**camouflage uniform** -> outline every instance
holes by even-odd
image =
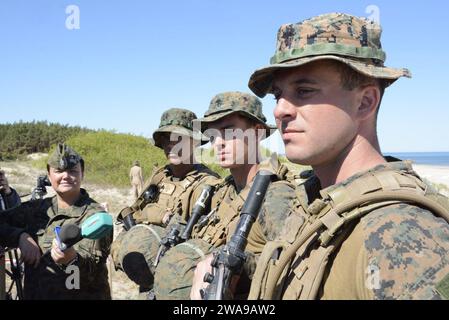
[[[172,299],[189,299],[194,271],[198,262],[202,260],[209,254],[227,242],[235,231],[241,209],[251,188],[252,182],[240,191],[238,189],[231,174],[218,185],[211,204],[212,211],[207,215],[208,219],[203,219],[195,228],[191,240],[178,245],[169,251],[159,264],[156,270],[154,286],[154,292],[157,299],[165,300]],[[276,156],[260,163],[258,170],[267,170],[277,175],[278,179],[270,185],[260,213],[249,234],[246,249],[250,256],[245,266],[245,270],[237,294],[243,296],[248,293],[250,278],[254,270],[257,257],[267,242],[275,239],[277,235],[283,228],[283,221],[289,221],[295,204],[295,186],[285,179],[289,173],[285,166],[281,165]],[[213,99],[205,116],[201,121],[201,130],[206,131],[209,124],[233,113],[239,113],[264,125],[267,131],[267,136],[272,132],[272,128],[266,124],[266,120],[262,112],[262,105],[259,99],[251,95],[237,92],[230,92],[217,95]]]
[[[449,249],[448,200],[422,181],[407,162],[396,161],[356,174],[342,182],[322,190],[317,177],[313,176],[301,186],[298,198],[301,204],[296,214],[309,217],[301,224],[288,225],[277,241],[266,246],[254,276],[249,299],[449,299]],[[380,38],[380,26],[370,21],[343,14],[334,13],[316,17],[301,23],[282,26],[279,31],[277,50],[268,67],[258,70],[250,77],[249,86],[258,96],[273,92],[272,83],[276,70],[299,66],[320,59],[330,59],[342,62],[364,75],[384,80],[387,86],[402,76],[411,77],[407,69],[393,69],[384,66],[385,54],[381,49]],[[272,253],[279,248],[283,249],[280,257],[273,257]],[[290,240],[285,234],[294,235]]]
[[[159,193],[156,200],[150,204],[143,199],[143,192],[135,203],[130,207],[121,211],[132,215],[137,224],[128,231],[120,233],[113,243],[111,254],[116,268],[124,271],[130,279],[139,285],[141,292],[147,292],[152,288],[154,269],[153,265],[161,240],[170,228],[178,223],[186,224],[195,203],[199,197],[205,184],[213,185],[219,182],[219,176],[202,164],[194,164],[191,171],[181,178],[174,178],[169,165],[155,170],[142,189],[144,193],[151,185],[158,187]],[[194,113],[184,109],[170,109],[162,115],[159,129],[154,132],[153,137],[157,147],[162,148],[161,135],[175,133],[194,138],[195,142],[204,143],[201,134],[193,132],[192,120],[197,118]],[[171,212],[172,216],[167,226],[162,221],[167,212]]]
[[[77,253],[77,257],[72,265],[79,267],[80,281],[80,290],[68,290],[66,286],[66,280],[73,273],[66,273],[66,267],[55,263],[50,254],[52,242],[55,237],[54,228],[67,224],[75,224],[79,225],[95,213],[104,211],[103,207],[90,198],[85,190],[81,189],[80,197],[74,205],[66,209],[58,208],[57,197],[25,202],[18,208],[8,211],[7,222],[12,226],[20,228],[19,236],[21,232],[26,232],[31,235],[42,250],[43,254],[37,268],[29,265],[25,265],[24,294],[25,299],[38,300],[60,300],[84,299],[102,300],[111,298],[106,263],[112,240],[112,234],[100,240],[94,240],[84,239],[73,246]],[[59,145],[57,149],[49,159],[48,166],[65,170],[74,166],[82,160],[76,152],[64,145]],[[14,238],[17,246],[18,236]]]

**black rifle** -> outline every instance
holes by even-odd
[[[141,211],[147,204],[157,202],[159,195],[160,191],[157,185],[151,184],[143,193],[132,207],[127,207],[122,210],[119,214],[117,218],[118,221],[123,223],[126,232],[136,225],[136,222],[133,216],[133,213],[140,209]]]
[[[215,186],[206,185],[203,189],[201,194],[199,198],[195,204],[188,222],[183,232],[180,237],[184,241],[189,240],[194,227],[200,219],[210,207],[210,203],[215,190]]]
[[[210,283],[206,289],[201,291],[202,300],[227,300],[232,299],[232,294],[230,291],[230,286],[231,280],[234,275],[240,275],[247,257],[244,251],[247,244],[247,238],[254,222],[257,218],[265,197],[268,188],[272,180],[275,175],[268,171],[259,171],[256,177],[241,212],[237,227],[229,242],[218,251],[214,256],[211,266],[213,267],[212,274],[207,273],[204,278],[204,282]]]
[[[170,230],[165,237],[161,239],[160,246],[153,265],[156,267],[158,264],[161,257],[171,248],[182,242],[187,241],[191,236],[192,231],[201,216],[203,216],[210,206],[211,199],[215,189],[214,187],[209,185],[205,185],[202,191],[200,196],[195,204],[190,217],[186,225],[179,223],[173,224]]]

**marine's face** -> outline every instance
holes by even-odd
[[[56,168],[50,167],[48,172],[50,181],[52,186],[56,193],[62,195],[72,193],[80,193],[81,183],[83,179],[83,173],[79,162],[77,165],[70,169],[65,170],[61,170]]]
[[[175,165],[186,164],[190,164],[193,152],[193,139],[187,136],[174,134],[175,133],[169,134],[168,133],[161,136],[161,143],[163,147],[163,150],[170,164]]]
[[[258,142],[256,136],[256,131],[258,127],[253,126],[247,119],[235,113],[211,123],[205,133],[209,137],[216,156],[218,164],[223,168],[229,169],[237,167],[243,164],[251,163],[256,161],[255,156]]]
[[[331,162],[349,146],[357,134],[357,127],[356,114],[361,98],[357,91],[349,91],[342,88],[340,79],[340,75],[331,62],[323,60],[276,73],[273,85],[273,91],[277,102],[274,112],[275,119],[285,145],[286,155],[290,161],[306,165],[324,165]]]

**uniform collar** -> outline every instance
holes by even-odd
[[[333,185],[321,190],[320,192],[322,199],[326,198],[329,193],[340,187],[344,187],[350,184],[357,179],[361,177],[372,173],[384,171],[399,171],[411,174],[418,175],[414,171],[412,167],[412,161],[402,161],[398,159],[389,157],[388,156],[387,160],[393,160],[393,161],[378,165],[368,170],[354,174],[354,175],[339,183]]]
[[[83,214],[85,210],[85,208],[88,204],[90,198],[88,193],[85,189],[81,188],[79,197],[75,204],[67,208],[63,209],[59,209],[58,207],[58,203],[57,196],[54,196],[52,200],[52,208],[55,215],[64,214],[68,216],[79,216]]]

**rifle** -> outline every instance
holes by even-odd
[[[211,199],[215,189],[215,187],[209,185],[205,185],[202,191],[200,196],[195,204],[190,217],[186,225],[179,223],[173,225],[170,230],[167,234],[160,242],[160,246],[153,265],[155,267],[157,266],[161,257],[171,248],[182,242],[184,242],[190,239],[192,231],[194,227],[197,223],[201,216],[205,215],[204,214],[210,206]]]
[[[214,258],[211,264],[213,268],[211,273],[207,273],[204,278],[204,282],[210,283],[206,289],[200,292],[203,300],[227,300],[232,299],[232,294],[229,287],[233,276],[241,274],[247,256],[244,250],[247,244],[247,238],[254,222],[257,218],[266,194],[268,188],[275,174],[261,169],[256,176],[253,184],[241,212],[237,227],[229,242],[221,248],[218,252],[214,254]]]
[[[128,231],[137,224],[133,216],[134,212],[143,209],[147,204],[157,202],[158,197],[160,191],[157,185],[151,184],[141,195],[131,207],[127,207],[122,210],[119,214],[117,218],[117,222],[122,222],[126,231]]]

